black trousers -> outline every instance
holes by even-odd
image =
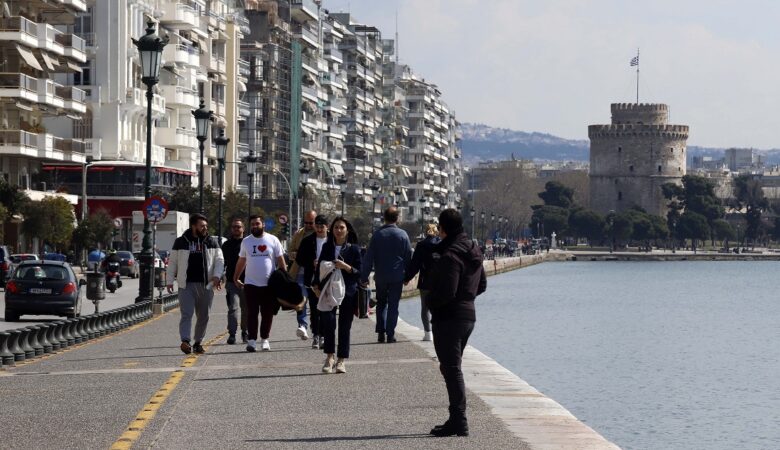
[[[311,288],[306,288],[310,316],[311,328],[313,336],[321,336],[320,318],[322,313],[317,309],[318,301],[318,297]]]
[[[456,424],[466,424],[466,390],[461,366],[463,352],[475,325],[474,321],[452,319],[444,320],[434,318],[432,325],[435,349],[440,365],[440,370],[445,381],[449,399],[449,412],[450,420]]]
[[[349,358],[350,354],[350,338],[351,328],[354,317],[354,311],[357,304],[357,293],[350,295],[346,295],[339,307],[335,307],[332,311],[321,312],[320,317],[320,328],[324,341],[324,345],[323,350],[325,354],[331,354],[336,353],[337,358]],[[338,348],[336,352],[336,329],[338,325]]]

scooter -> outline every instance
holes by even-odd
[[[106,288],[113,294],[122,284],[120,279],[119,281],[120,263],[118,262],[108,262],[106,270],[106,280],[105,278]]]

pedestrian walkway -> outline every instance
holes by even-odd
[[[447,395],[434,358],[414,342],[419,336],[400,337],[398,344],[376,344],[372,320],[354,320],[352,353],[346,374],[321,374],[323,354],[295,336],[296,323],[294,313],[279,312],[271,334],[272,352],[246,353],[243,345],[225,345],[225,294],[217,294],[207,336],[212,342],[204,356],[184,355],[178,350],[178,310],[151,321],[144,326],[17,368],[0,371],[0,415],[2,448],[163,448],[168,449],[229,448],[528,448],[478,396],[468,393],[471,437],[433,438],[427,432],[447,417]]]

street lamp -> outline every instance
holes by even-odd
[[[199,182],[199,210],[201,214],[204,213],[204,200],[203,196],[204,184],[204,143],[207,138],[210,124],[214,117],[213,111],[206,109],[204,99],[201,97],[199,108],[191,112],[196,121],[196,136],[199,143],[200,159]]]
[[[608,217],[608,221],[610,228],[610,253],[613,253],[615,245],[614,219],[615,211],[610,209]]]
[[[485,213],[483,209],[480,213],[481,223],[481,239],[484,245],[484,238],[485,234],[484,230],[485,226]]]
[[[224,180],[225,160],[227,147],[231,139],[225,137],[224,127],[220,131],[220,135],[215,139],[215,143],[217,152],[218,170],[219,195],[218,200],[218,214],[217,218],[218,224],[218,237],[221,246],[223,214],[223,188]]]
[[[341,215],[344,216],[345,214],[345,199],[347,187],[347,180],[344,174],[341,174],[338,178],[337,182],[338,182],[340,187],[341,203]]]
[[[394,190],[395,198],[395,202],[394,206],[398,207],[400,203],[400,197],[402,192],[399,186]]]
[[[146,34],[139,39],[131,39],[139,52],[142,72],[142,81],[147,87],[146,97],[147,101],[146,148],[144,194],[145,199],[149,199],[151,195],[151,170],[152,148],[152,114],[153,86],[159,82],[159,73],[161,66],[161,56],[164,48],[168,41],[168,36],[161,38],[156,34],[154,22],[150,21],[146,30]],[[148,271],[152,270],[154,258],[152,248],[152,239],[150,225],[148,220],[145,216],[144,222],[142,248],[140,258],[142,270],[142,274],[139,284],[139,295],[135,302],[139,302],[153,298],[151,278]]]
[[[473,238],[476,234],[475,225],[475,211],[473,207],[472,206],[470,210],[471,224],[471,232]]]
[[[254,151],[250,149],[248,156],[244,160],[246,167],[248,179],[248,192],[249,196],[248,203],[248,217],[251,217],[252,213],[253,198],[254,194],[253,190],[254,182],[254,176],[256,172],[257,166],[257,159],[254,154]],[[249,223],[249,220],[246,222]]]
[[[501,237],[502,233],[502,226],[504,218],[500,215],[498,219],[498,237]]]
[[[306,185],[308,184],[308,180],[310,169],[306,166],[305,162],[302,161],[300,165],[299,170],[301,177],[301,184],[303,189],[302,202],[302,210],[305,211],[306,209],[305,203],[306,199]]]
[[[372,191],[372,208],[371,213],[372,229],[372,233],[374,229],[375,217],[375,205],[378,198],[378,194],[380,186],[375,179],[370,186],[370,188]]]

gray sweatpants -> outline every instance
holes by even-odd
[[[204,337],[209,319],[209,312],[212,305],[213,297],[214,293],[212,289],[207,289],[203,283],[193,282],[187,282],[186,287],[178,289],[181,316],[179,326],[180,336],[182,341],[190,341],[190,335],[192,327],[192,320],[193,312],[196,316],[196,322],[194,336],[194,343],[200,343]]]
[[[240,327],[241,331],[246,331],[247,327],[247,309],[245,297],[243,289],[238,287],[234,282],[230,281],[225,283],[226,291],[226,297],[228,310],[227,315],[227,328],[229,333],[235,335],[238,327],[239,327],[239,308],[240,310]]]

